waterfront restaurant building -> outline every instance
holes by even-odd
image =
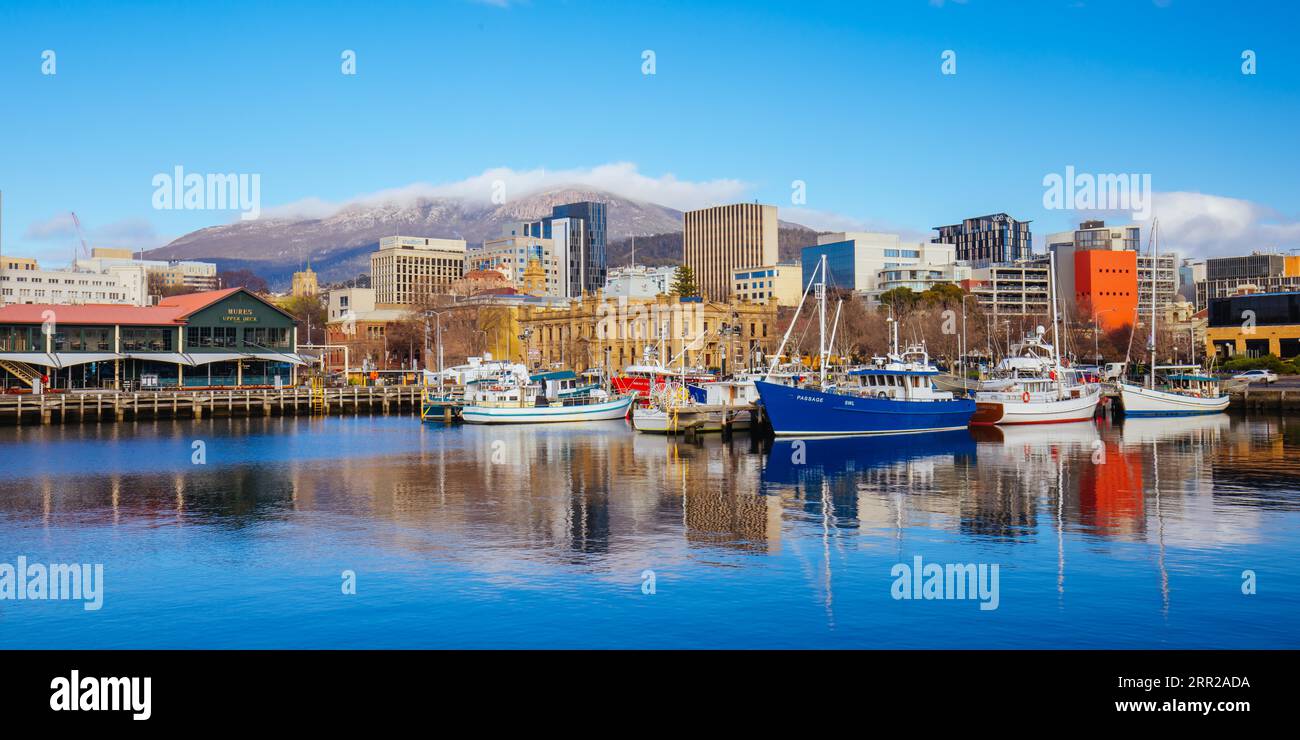
[[[242,287],[166,297],[157,306],[16,304],[0,305],[0,388],[7,391],[31,387],[44,376],[46,389],[126,389],[143,387],[217,387],[295,384],[297,367],[307,362],[297,354],[296,324],[292,316]]]

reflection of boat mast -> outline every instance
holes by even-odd
[[[1063,502],[1065,489],[1064,484],[1064,470],[1063,455],[1058,453],[1058,487],[1057,516],[1058,544],[1058,594],[1063,595],[1065,565],[1063,543]]]
[[[1167,618],[1170,603],[1169,578],[1165,562],[1164,524],[1161,503],[1158,450],[1158,440],[1153,440],[1153,468],[1156,499],[1156,509],[1158,525],[1158,546],[1159,550],[1158,565],[1161,581],[1161,589],[1163,612]]]
[[[821,500],[823,532],[823,551],[825,579],[824,583],[825,605],[828,618],[832,627],[834,626],[834,616],[832,606],[833,599],[832,588],[832,576],[830,552],[829,546],[830,540],[831,519],[833,512],[833,503],[831,499],[827,477],[822,475]]]

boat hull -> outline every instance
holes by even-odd
[[[710,411],[704,412],[692,411],[689,406],[681,409],[676,416],[654,407],[634,407],[632,414],[632,424],[639,432],[662,434],[680,433],[690,428],[697,432],[721,432],[723,427],[721,411]],[[751,427],[751,414],[748,410],[732,411],[732,420],[730,425],[732,430],[745,430]]]
[[[625,396],[609,401],[584,405],[529,407],[466,406],[461,410],[461,417],[464,422],[478,424],[522,424],[576,422],[611,420],[625,418],[633,401],[633,396]]]
[[[923,401],[908,401],[848,396],[757,381],[756,386],[767,417],[775,435],[799,437],[905,434],[955,430],[965,428],[976,409],[974,401],[966,399]]]
[[[1091,420],[1095,415],[1101,396],[1099,387],[1076,398],[1068,398],[1057,400],[1032,400],[1028,402],[1006,399],[998,401],[981,400],[977,397],[979,409],[971,423],[975,425],[1019,425],[1074,422]]]
[[[1201,398],[1157,390],[1121,383],[1119,387],[1124,415],[1134,417],[1179,416],[1196,416],[1223,413],[1229,405],[1229,396]]]

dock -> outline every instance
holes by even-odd
[[[1257,386],[1248,386],[1242,390],[1230,393],[1229,409],[1242,411],[1293,412],[1300,411],[1300,388],[1295,387],[1283,388],[1277,388]]]
[[[90,390],[61,393],[0,395],[0,425],[72,423],[177,418],[199,419],[215,416],[273,416],[381,413],[419,413],[422,388],[411,386],[356,386],[332,388],[314,387],[137,391]]]

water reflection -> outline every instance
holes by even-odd
[[[691,442],[638,434],[621,422],[549,427],[423,426],[406,418],[240,419],[0,429],[6,475],[0,483],[0,544],[5,550],[69,548],[103,532],[100,549],[133,558],[155,531],[199,531],[215,557],[237,560],[241,542],[255,541],[279,558],[286,573],[309,568],[333,550],[373,553],[401,563],[438,563],[501,588],[521,587],[530,578],[586,579],[568,585],[621,584],[648,567],[688,581],[709,572],[737,574],[716,588],[734,600],[758,584],[781,584],[785,598],[812,597],[829,633],[883,616],[863,617],[863,599],[886,598],[878,588],[890,564],[935,549],[969,561],[988,556],[1054,594],[1058,607],[1104,593],[1108,579],[1148,579],[1165,618],[1190,600],[1179,596],[1205,564],[1196,553],[1250,552],[1257,563],[1287,557],[1294,546],[1298,479],[1291,465],[1300,442],[1300,426],[1283,419],[1216,416],[987,429],[908,437],[763,441],[742,436]],[[206,441],[207,465],[191,464],[191,442]],[[792,582],[767,572],[789,566]],[[130,538],[110,533],[132,526]],[[293,551],[309,537],[308,553]]]

